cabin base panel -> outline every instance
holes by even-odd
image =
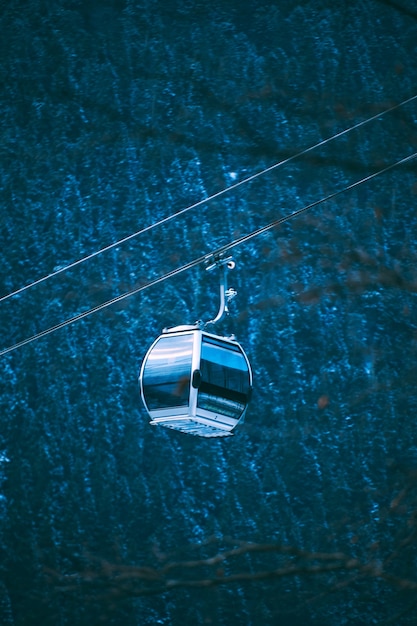
[[[187,418],[186,419],[182,418],[183,419],[153,420],[149,423],[152,425],[157,425],[176,430],[185,433],[202,437],[211,438],[232,436],[234,433],[229,429],[224,429],[194,420]]]

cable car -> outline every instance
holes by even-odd
[[[226,291],[226,274],[224,270],[220,288],[221,302],[219,312],[214,320],[206,323],[198,322],[193,325],[168,328],[154,341],[144,358],[139,377],[142,401],[151,419],[151,425],[160,425],[186,433],[204,437],[223,437],[232,435],[237,424],[243,420],[250,399],[252,387],[252,370],[248,359],[241,345],[233,337],[227,337],[215,334],[207,329],[221,319],[228,311],[225,297],[233,297],[233,290]],[[228,259],[222,261],[222,267],[231,269],[235,264]],[[218,260],[213,266],[219,265]]]

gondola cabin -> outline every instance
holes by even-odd
[[[235,427],[243,418],[249,402],[252,386],[252,373],[248,359],[239,343],[232,339],[211,334],[197,326],[182,326],[164,330],[163,334],[152,344],[143,361],[139,378],[142,399],[153,425],[160,425],[187,433],[204,437],[222,437],[232,435]]]

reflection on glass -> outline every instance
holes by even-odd
[[[198,395],[198,407],[213,412],[239,419],[246,407],[250,385],[248,365],[238,346],[227,344],[213,338],[203,337],[200,369],[202,381]]]
[[[203,384],[203,389],[200,390],[198,397],[198,407],[217,414],[227,416],[232,418],[239,419],[245,408],[245,403],[230,399],[224,397],[223,393],[206,384]],[[206,394],[205,389],[212,392]]]
[[[193,340],[192,335],[183,335],[181,336],[169,336],[160,338],[151,351],[145,364],[143,375],[143,394],[149,410],[187,406],[189,402],[190,383]]]

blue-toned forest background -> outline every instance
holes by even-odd
[[[327,626],[416,623],[415,590],[379,578],[374,572],[387,570],[397,580],[417,580],[416,442],[417,378],[417,162],[411,161],[234,250],[237,266],[229,280],[238,292],[229,326],[246,350],[254,370],[254,396],[244,424],[226,440],[206,440],[150,427],[138,394],[137,375],[144,353],[163,327],[211,318],[218,307],[217,278],[198,267],[1,357],[0,474],[0,623],[9,626],[165,625],[299,625]],[[412,0],[319,1],[201,0],[4,0],[0,10],[1,140],[0,146],[1,296],[219,191],[412,96],[417,93],[417,8]],[[416,100],[274,171],[0,304],[2,349],[155,278],[417,151],[417,104]],[[116,564],[160,568],[167,562],[202,559],[224,548],[244,541],[276,544],[321,554],[343,553],[375,568],[368,576],[349,571],[174,590],[147,596],[124,595],[109,582]],[[285,566],[283,555],[267,553],[225,563],[203,575],[218,578]],[[180,568],[175,577],[195,575]]]

